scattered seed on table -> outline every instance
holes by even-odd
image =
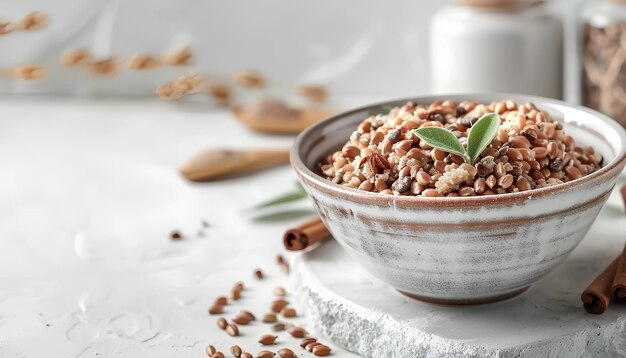
[[[295,358],[296,356],[296,355],[291,349],[287,348],[283,348],[278,351],[278,355],[282,358]]]
[[[315,342],[308,343],[304,348],[310,352],[312,352],[314,347],[318,345],[321,345],[321,343],[315,341]]]
[[[238,336],[239,334],[239,330],[237,325],[233,323],[231,323],[226,327],[226,331],[229,335],[234,336]]]
[[[231,295],[230,295],[232,300],[238,300],[241,296],[241,290],[234,287],[231,291]]]
[[[201,221],[202,227],[206,228],[210,227],[210,225],[208,221],[204,220]]]
[[[286,261],[282,255],[280,254],[279,253],[276,257],[276,262],[280,265],[285,263]]]
[[[287,274],[288,274],[290,270],[289,268],[289,264],[287,262],[283,262],[285,263],[280,264],[281,271],[282,271]]]
[[[321,344],[313,347],[312,353],[316,356],[325,356],[329,355],[331,350],[328,346]]]
[[[255,277],[260,280],[264,278],[264,275],[262,270],[260,269],[256,269],[254,272]]]
[[[205,351],[209,357],[211,357],[217,352],[216,348],[212,345],[207,345],[207,348],[206,346]]]
[[[304,348],[309,344],[317,341],[317,339],[312,337],[308,337],[308,338],[303,339],[300,344],[300,347]]]
[[[240,357],[241,358],[254,358],[252,354],[247,352],[243,352]]]
[[[288,318],[292,318],[297,316],[297,313],[295,309],[291,308],[284,308],[281,312],[284,317]]]
[[[294,327],[296,326],[289,328],[288,332],[292,337],[299,338],[304,338],[306,335],[306,330],[300,327]]]
[[[274,301],[273,302],[271,308],[273,312],[278,313],[279,313],[288,305],[288,301],[287,301],[283,299],[278,299]]]
[[[230,347],[230,351],[233,356],[237,358],[240,358],[242,355],[242,350],[238,345],[234,345]]]
[[[226,319],[222,317],[220,317],[217,322],[217,326],[221,329],[223,330],[227,328],[228,323]]]
[[[218,351],[219,352],[214,353],[212,357],[213,358],[225,358],[224,354],[223,353]]]
[[[239,314],[233,318],[232,321],[240,325],[247,325],[249,324],[251,320],[246,316]]]
[[[277,336],[271,335],[264,335],[260,338],[259,343],[261,343],[263,345],[270,345],[274,344],[277,338]]]
[[[173,240],[179,240],[183,237],[182,236],[179,231],[175,231],[177,230],[170,232],[170,238]]]
[[[278,322],[279,323],[275,323],[272,327],[273,331],[281,331],[285,330],[286,326],[284,323]]]
[[[246,317],[251,321],[257,320],[256,319],[256,317],[250,311],[244,310],[245,311],[241,311],[239,314]]]
[[[238,282],[234,285],[234,289],[236,289],[240,291],[244,290],[244,286],[243,282],[240,281]]]
[[[278,287],[274,289],[274,294],[275,296],[284,297],[286,295],[286,291],[285,289],[281,287]]]
[[[227,305],[228,303],[228,299],[224,296],[220,296],[215,300],[215,304],[218,305]]]
[[[257,358],[271,358],[275,356],[276,355],[274,352],[263,350],[265,351],[262,351],[257,354]]]
[[[263,322],[268,323],[273,323],[277,321],[277,317],[276,314],[272,313],[268,313],[264,315]]]
[[[213,315],[218,314],[222,314],[223,312],[223,306],[219,305],[214,305],[210,307],[208,311],[209,313],[209,314]]]

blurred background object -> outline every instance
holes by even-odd
[[[543,0],[459,0],[456,4],[439,9],[433,18],[430,31],[431,88],[434,93],[455,93],[459,92],[478,93],[523,93],[562,99],[563,57],[563,46],[562,23],[545,4]]]
[[[622,125],[626,127],[626,0],[605,0],[600,2],[595,2],[584,8],[582,13],[583,23],[583,57],[582,98],[583,105],[602,111],[619,121]]]
[[[210,90],[222,99],[215,104],[223,104],[226,97],[245,103],[251,98],[292,96],[292,101],[305,103],[313,96],[335,102],[358,97],[365,101],[429,93],[431,88],[429,74],[455,70],[449,66],[451,60],[462,69],[478,60],[484,65],[485,54],[474,51],[469,55],[462,42],[455,54],[439,47],[444,55],[438,56],[434,66],[429,65],[429,25],[436,11],[455,2],[394,0],[382,3],[348,0],[323,4],[308,0],[295,3],[276,0],[253,2],[239,0],[220,2],[134,0],[130,1],[30,0],[2,2],[0,28],[10,28],[30,13],[45,14],[47,21],[38,29],[11,32],[0,36],[0,68],[10,69],[25,65],[40,65],[48,71],[44,80],[26,82],[11,78],[0,78],[0,93],[50,93],[120,96],[152,96],[157,87],[182,75],[203,74],[212,86]],[[544,7],[535,5],[530,9],[515,10],[515,23],[498,30],[500,41],[510,39],[525,24],[524,31],[534,31],[517,40],[537,39],[541,31],[552,31],[553,23],[545,7],[566,19],[565,38],[575,44],[574,19],[580,1],[554,0]],[[556,31],[541,43],[518,45],[516,55],[502,42],[490,42],[480,48],[493,48],[487,59],[495,58],[500,63],[527,61],[531,68],[512,67],[510,72],[521,74],[540,72],[550,84],[557,74],[552,63],[560,46],[546,47],[559,36]],[[575,46],[566,45],[566,99],[576,99],[578,94]],[[496,84],[509,83],[513,91],[528,90],[558,97],[559,89],[554,86],[545,90],[509,82],[510,77],[500,78],[502,71],[493,67]],[[242,86],[234,80],[241,71],[254,71],[265,79],[263,88]],[[497,25],[482,19],[473,21],[464,20],[464,28],[471,32]],[[313,92],[311,86],[323,86],[326,93]],[[492,84],[487,78],[479,77],[483,83]],[[467,13],[477,12],[463,5]],[[537,67],[538,62],[546,64],[544,69]],[[449,31],[440,36],[452,36]],[[449,8],[438,16],[449,13]],[[438,41],[440,47],[447,41]],[[540,47],[541,53],[532,52]]]

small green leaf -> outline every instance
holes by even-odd
[[[455,154],[464,158],[466,157],[465,153],[465,149],[457,137],[449,131],[445,129],[437,127],[424,127],[414,130],[414,132],[420,139],[425,141],[429,145],[435,148],[439,149],[448,153]]]
[[[497,134],[500,124],[499,114],[489,113],[484,115],[472,126],[468,137],[467,146],[467,150],[470,161],[473,165],[480,155],[489,145]]]
[[[269,201],[256,205],[254,209],[258,209],[277,205],[290,202],[297,201],[303,199],[307,197],[307,195],[303,188],[298,184],[297,190],[293,192],[287,193],[279,196]]]

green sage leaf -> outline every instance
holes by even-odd
[[[302,186],[298,184],[296,191],[286,193],[268,201],[257,205],[253,208],[258,209],[264,208],[300,200],[304,199],[308,196]]]
[[[491,113],[487,113],[480,118],[471,128],[468,138],[467,145],[467,151],[471,164],[474,164],[483,151],[487,148],[497,134],[500,124],[499,114]]]
[[[425,127],[414,130],[415,135],[432,147],[439,149],[448,153],[455,154],[464,158],[466,157],[465,153],[465,149],[457,137],[449,131],[445,129],[437,127]]]

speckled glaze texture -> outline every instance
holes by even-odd
[[[626,133],[616,122],[594,111],[543,98],[514,95],[491,95],[478,94],[413,98],[377,104],[334,116],[309,128],[299,136],[294,145],[291,158],[292,164],[319,214],[338,242],[370,272],[403,293],[417,299],[444,304],[470,304],[491,302],[510,297],[522,292],[565,259],[580,242],[599,213],[624,166]],[[418,104],[446,98],[473,100],[484,103],[509,97],[520,103],[529,101],[549,112],[552,117],[565,123],[565,131],[574,137],[579,145],[591,145],[604,157],[603,168],[593,174],[565,184],[526,192],[482,197],[448,198],[404,197],[379,194],[350,189],[332,183],[317,174],[319,158],[341,147],[358,123],[369,115],[383,112],[382,108],[412,100]]]

